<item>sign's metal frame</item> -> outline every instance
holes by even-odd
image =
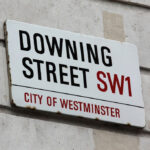
[[[18,107],[29,108],[50,112],[59,112],[63,114],[83,117],[92,119],[96,119],[108,122],[117,123],[126,125],[130,124],[132,126],[141,127],[145,127],[145,119],[144,104],[142,98],[140,73],[136,46],[128,43],[119,43],[121,42],[101,38],[83,35],[66,31],[33,25],[11,20],[7,20],[5,27],[5,33],[7,50],[8,66],[10,85],[10,92],[12,103]],[[50,33],[57,38],[62,38],[77,42],[81,44],[81,40],[83,43],[82,48],[85,49],[85,44],[88,43],[99,46],[99,41],[101,41],[101,53],[102,51],[102,46],[108,49],[107,49],[108,55],[104,57],[106,60],[101,60],[102,65],[99,68],[98,64],[91,64],[94,62],[79,60],[76,61],[69,59],[52,55],[48,57],[48,53],[46,52],[41,55],[36,54],[33,50],[26,51],[21,50],[19,36],[20,34],[24,39],[23,34],[27,31],[33,36],[38,37],[36,43],[38,48],[39,35],[49,34]],[[38,66],[37,58],[41,59],[47,66],[54,63],[55,67],[66,67],[59,65],[63,62],[68,68],[72,69],[72,75],[67,77],[70,81],[69,86],[58,83],[53,83],[49,84],[45,81],[40,81],[34,78],[32,79],[28,79],[23,76],[23,70],[27,77],[30,70],[27,66],[27,61],[35,60]],[[123,87],[123,92],[118,84],[119,84],[123,81],[123,86],[131,76],[132,92],[129,90],[130,86]],[[108,66],[108,58],[112,57],[113,65]],[[110,82],[116,77],[116,86],[113,90],[113,82]],[[85,76],[88,82],[87,84],[82,80]],[[45,74],[43,69],[41,66],[41,71],[45,76],[49,69]],[[73,73],[73,72],[80,71],[78,75]],[[33,40],[31,40],[31,46],[33,49]],[[66,76],[62,72],[61,72],[60,76]],[[58,71],[56,71],[56,75],[58,78]],[[19,33],[23,29],[22,35]],[[32,70],[35,70],[35,66],[33,66]],[[48,61],[50,57],[51,63]],[[87,72],[83,69],[88,69]],[[109,47],[111,52],[108,51]],[[24,58],[25,56],[30,58]],[[90,80],[92,76],[92,82]],[[107,90],[105,89],[107,84]],[[66,109],[65,105],[68,105]],[[34,103],[32,98],[34,98]],[[73,78],[73,82],[71,78]]]

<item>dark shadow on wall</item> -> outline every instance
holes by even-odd
[[[143,3],[132,2],[121,0],[89,0],[92,1],[98,2],[102,1],[100,2],[111,3],[109,2],[117,3],[129,6],[129,5],[134,7],[138,7],[146,9],[150,9],[150,5],[142,4]]]
[[[5,113],[17,116],[24,117],[31,119],[31,118],[34,119],[41,120],[45,121],[52,122],[67,124],[75,126],[79,126],[88,128],[104,130],[120,133],[126,134],[135,135],[145,134],[150,135],[150,133],[146,131],[141,128],[133,127],[128,124],[129,125],[122,125],[113,123],[105,122],[95,119],[88,119],[80,117],[70,116],[62,114],[58,112],[59,113],[52,113],[41,111],[30,109],[24,109],[13,106],[14,107],[0,106],[0,108],[2,111],[0,113]]]

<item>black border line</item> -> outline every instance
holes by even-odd
[[[39,90],[52,92],[57,93],[69,95],[81,97],[86,98],[94,99],[95,100],[99,100],[107,102],[115,103],[125,105],[132,106],[132,107],[145,108],[141,106],[136,106],[134,105],[121,103],[107,100],[95,98],[84,96],[78,95],[67,93],[61,92],[50,90],[49,90],[38,88],[27,86],[20,85],[16,84],[11,84],[14,86],[16,86],[28,88],[35,89]]]

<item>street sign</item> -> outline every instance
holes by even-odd
[[[123,43],[120,42],[92,36],[84,35],[77,33],[35,25],[11,20],[6,21],[7,44],[9,65],[11,89],[11,98],[16,106],[26,108],[34,108],[38,110],[52,112],[61,112],[59,113],[75,116],[79,116],[92,119],[95,119],[122,124],[130,124],[131,126],[144,127],[145,125],[145,115],[141,89],[141,80],[136,46],[125,42]]]

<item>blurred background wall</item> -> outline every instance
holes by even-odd
[[[150,57],[150,0],[23,0],[0,0],[0,150],[78,150],[150,150]],[[142,82],[142,88],[146,117],[146,128],[140,129],[118,125],[104,123],[94,120],[88,120],[84,119],[52,114],[33,113],[29,111],[20,110],[16,110],[10,106],[8,79],[6,56],[6,47],[3,32],[3,25],[6,19],[10,19],[15,20],[61,29],[89,35],[97,36],[120,41],[124,41],[135,44],[138,48],[139,59]]]

